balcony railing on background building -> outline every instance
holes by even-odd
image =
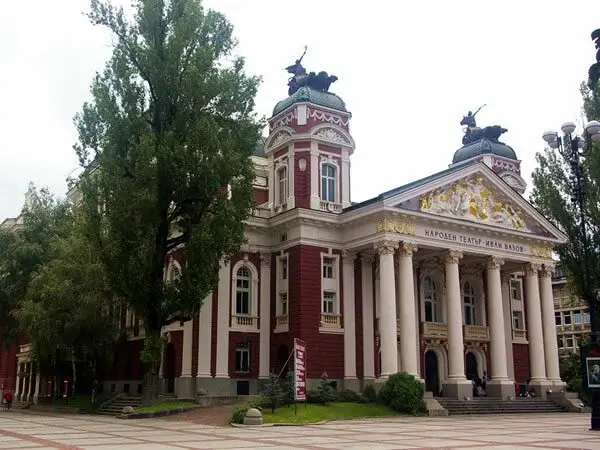
[[[490,341],[489,331],[489,327],[481,325],[464,325],[463,328],[464,339],[471,341]]]
[[[447,339],[448,333],[447,328],[447,324],[442,323],[422,322],[421,325],[421,333],[423,338],[443,339]]]
[[[519,340],[524,341],[522,340],[527,340],[527,335],[525,330],[513,330],[512,333],[513,340]]]
[[[246,315],[234,315],[233,320],[234,326],[238,328],[245,328],[258,329],[258,317],[254,316]]]
[[[321,328],[340,328],[341,326],[340,315],[336,314],[322,313],[321,316],[321,325],[320,323]]]

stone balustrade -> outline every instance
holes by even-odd
[[[463,327],[464,339],[470,341],[490,341],[489,327],[481,325],[464,325]]]

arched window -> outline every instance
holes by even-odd
[[[252,311],[252,300],[251,296],[252,278],[252,274],[249,268],[244,265],[237,270],[236,279],[236,315],[251,315]]]
[[[283,166],[277,171],[278,189],[277,203],[280,205],[286,203],[288,195],[288,182],[287,167]]]
[[[423,280],[423,290],[425,306],[425,322],[442,322],[442,313],[441,302],[437,288],[431,277],[425,277]]]
[[[323,164],[322,167],[321,179],[322,183],[321,190],[321,198],[323,201],[334,202],[334,204],[337,200],[337,169],[334,165],[330,164]]]
[[[475,292],[473,286],[468,281],[463,284],[463,297],[464,319],[464,324],[469,325],[475,325]]]

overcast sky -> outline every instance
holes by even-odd
[[[264,77],[257,99],[257,111],[269,117],[275,103],[286,96],[288,74],[282,69],[298,58],[307,44],[309,49],[303,63],[310,72],[325,70],[340,77],[330,90],[342,96],[353,115],[350,129],[358,146],[352,160],[352,201],[361,201],[395,187],[446,168],[462,142],[460,120],[467,111],[488,104],[477,116],[479,126],[498,124],[510,130],[501,139],[514,148],[522,162],[522,174],[528,182],[535,165],[534,153],[543,149],[542,132],[549,128],[558,129],[565,120],[581,121],[579,84],[585,80],[595,52],[589,33],[600,26],[600,4],[599,0],[558,1],[532,2],[520,0],[482,1],[303,0],[299,2],[274,0],[205,0],[204,5],[224,12],[235,27],[239,53],[247,58],[247,72]],[[82,13],[88,6],[87,0],[25,0],[0,2],[0,143],[0,218],[19,215],[29,180],[62,196],[66,190],[65,179],[78,163],[71,147],[76,138],[71,119],[89,97],[89,86],[95,71],[101,70],[110,53],[110,34],[89,24]],[[129,4],[131,0],[114,0],[118,4]]]

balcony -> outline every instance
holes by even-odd
[[[513,330],[512,333],[512,337],[513,341],[526,341],[527,339],[527,335],[526,330]]]
[[[274,332],[278,333],[281,332],[287,332],[289,328],[288,327],[288,316],[287,314],[285,315],[280,315],[276,317],[276,324]]]
[[[421,333],[423,338],[430,339],[447,339],[448,332],[447,331],[447,324],[439,323],[425,322],[421,322]]]
[[[341,319],[340,315],[336,314],[322,313],[321,316],[320,329],[341,329]]]
[[[341,204],[321,200],[319,204],[319,208],[323,211],[337,213],[341,213],[343,208]]]
[[[232,315],[232,328],[236,329],[249,330],[258,330],[258,316],[242,315]]]
[[[487,326],[477,325],[464,325],[463,327],[464,341],[490,341],[489,333],[489,329]]]

